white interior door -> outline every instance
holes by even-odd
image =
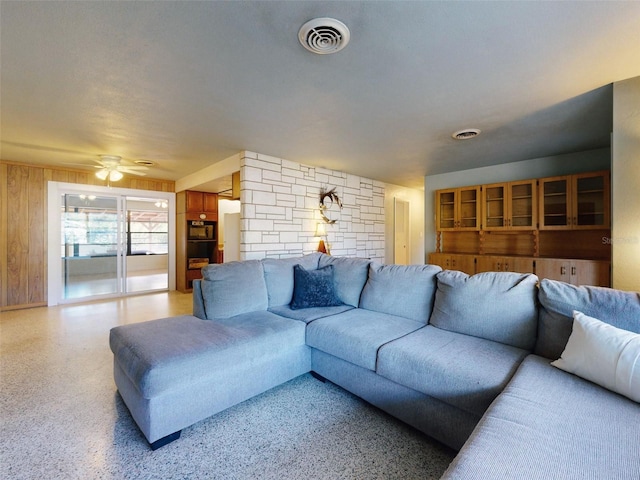
[[[406,265],[410,263],[410,232],[409,209],[409,202],[395,198],[394,201],[394,263],[400,265]]]

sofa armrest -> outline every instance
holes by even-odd
[[[207,319],[204,305],[204,301],[202,293],[201,284],[201,279],[193,280],[193,315],[201,319],[205,320]]]

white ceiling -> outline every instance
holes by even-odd
[[[245,149],[317,166],[340,170],[400,185],[422,188],[425,175],[610,146],[612,115],[612,82],[640,75],[640,2],[437,2],[433,1],[329,2],[324,1],[40,2],[1,1],[1,159],[11,161],[52,164],[90,163],[101,154],[121,155],[127,161],[150,160],[157,163],[148,176],[176,180]],[[349,46],[334,55],[314,55],[303,48],[296,37],[301,24],[314,17],[335,17],[352,31]],[[478,127],[484,132],[474,140],[454,141],[450,133],[465,127]]]

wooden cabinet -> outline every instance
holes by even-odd
[[[471,275],[484,272],[503,272],[534,273],[541,279],[546,278],[562,281],[576,285],[610,286],[610,261],[570,259],[524,257],[513,256],[440,253],[429,253],[429,264],[438,265],[447,270],[457,270]]]
[[[182,211],[189,214],[197,214],[198,218],[203,219],[217,220],[218,204],[218,195],[214,193],[194,191],[184,191],[184,206]],[[203,217],[200,215],[206,215]]]
[[[193,280],[202,278],[201,267],[208,263],[216,263],[218,259],[217,229],[218,211],[218,195],[215,193],[192,191],[177,192],[176,199],[176,205],[177,211],[176,226],[176,286],[179,291],[188,292],[192,290]]]
[[[471,187],[456,188],[437,191],[435,200],[436,208],[436,229],[441,231],[466,230],[480,230],[480,186],[473,186]]]
[[[531,230],[536,228],[537,218],[537,205],[536,201],[537,187],[535,179],[525,181],[491,184],[482,186],[482,229],[487,230]]]
[[[540,258],[535,260],[535,273],[540,279],[545,278],[562,281],[576,285],[581,285],[610,286],[610,262],[606,261],[569,259],[545,258]]]
[[[476,274],[475,259],[475,255],[461,254],[431,253],[429,256],[429,263],[433,265],[438,265],[444,269],[461,271],[470,275]]]
[[[539,190],[540,230],[580,229],[608,229],[610,225],[610,179],[608,170],[567,176],[544,178],[540,180]]]
[[[534,262],[534,258],[530,257],[516,257],[502,256],[485,255],[476,257],[476,273],[491,271],[498,272],[508,272],[531,273],[535,273]]]

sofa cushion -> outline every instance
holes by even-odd
[[[472,336],[447,331],[429,325],[383,346],[379,352],[377,373],[397,383],[414,389],[480,417],[506,385],[522,361],[529,353],[525,350]]]
[[[359,306],[361,294],[368,277],[370,260],[361,258],[337,257],[324,254],[320,256],[318,267],[321,268],[327,265],[333,265],[334,269],[334,281],[337,295],[343,303],[355,307]]]
[[[268,304],[267,292],[262,264],[260,260],[248,260],[246,261],[210,265],[202,269],[203,279],[200,285],[207,319],[226,318],[253,311],[267,310]]]
[[[435,275],[443,269],[433,265],[382,265],[378,263],[370,263],[368,277],[361,296],[360,307],[369,310],[403,317],[426,324],[433,307],[433,301],[436,284]]]
[[[508,479],[547,480],[551,478],[567,480],[601,479],[636,480],[640,477],[640,463],[638,452],[640,441],[640,407],[630,400],[573,375],[568,374],[549,365],[549,360],[530,354],[522,363],[511,381],[491,406],[441,479],[443,480],[476,479]]]
[[[219,369],[231,369],[241,362],[246,362],[290,348],[298,348],[305,343],[305,327],[303,323],[283,318],[266,311],[258,311],[219,321],[204,320],[191,316],[180,316],[115,327],[110,331],[110,346],[116,361],[144,398],[149,399],[192,384],[204,382]]]
[[[537,331],[538,313],[536,302],[537,291],[536,286],[538,279],[535,275],[506,272],[486,272],[470,276],[462,272],[446,270],[438,274],[434,308],[429,323],[442,329],[486,339],[525,349],[532,350],[535,344]]]
[[[291,303],[294,289],[294,282],[293,269],[294,265],[301,265],[307,270],[314,270],[318,268],[318,264],[321,253],[316,252],[303,256],[279,259],[267,258],[261,260],[264,270],[264,275],[268,296],[268,301],[269,307],[284,305],[288,305]]]
[[[578,311],[616,327],[636,333],[640,333],[640,293],[634,292],[627,292],[603,287],[587,286],[575,286],[560,281],[541,279],[539,293],[540,309],[538,331],[538,337],[535,349],[536,354],[552,359],[556,359],[560,357],[571,334],[573,322],[573,310]]]
[[[278,315],[288,318],[308,323],[317,319],[338,314],[355,308],[351,306],[342,304],[338,306],[324,307],[314,307],[302,309],[292,309],[289,305],[277,306],[269,308],[269,311]]]
[[[591,381],[640,403],[640,335],[617,328],[574,310],[574,320],[572,332],[561,358],[551,363],[553,366]]]
[[[292,309],[303,309],[315,307],[325,307],[338,306],[342,304],[335,291],[334,284],[333,265],[329,265],[315,270],[306,270],[300,265],[294,265],[293,269],[294,277],[294,290],[292,300],[290,305]]]
[[[424,326],[424,324],[401,317],[360,309],[354,309],[329,317],[318,319],[308,324],[306,337],[307,345],[364,368],[375,371],[378,349],[386,343],[403,336]]]

